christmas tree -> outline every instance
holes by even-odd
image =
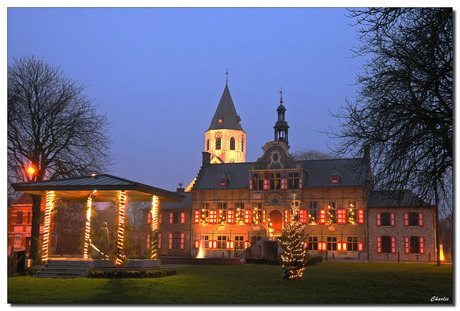
[[[306,225],[299,222],[298,210],[299,210],[300,201],[296,200],[294,195],[293,201],[290,204],[291,207],[290,212],[290,222],[284,227],[282,237],[280,238],[280,242],[283,247],[284,251],[281,256],[283,268],[288,271],[289,279],[297,279],[302,277],[306,262],[306,250],[304,244],[305,237],[304,232]]]

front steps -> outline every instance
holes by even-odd
[[[42,278],[72,278],[87,277],[89,271],[92,266],[93,262],[92,261],[78,260],[70,260],[72,261],[64,260],[50,260],[42,269],[42,270],[37,272],[37,277]]]

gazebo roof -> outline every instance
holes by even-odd
[[[106,174],[88,176],[72,178],[49,180],[21,183],[16,183],[12,185],[15,190],[26,193],[45,196],[46,191],[54,191],[58,192],[60,198],[65,200],[80,201],[84,201],[94,190],[98,190],[93,195],[93,201],[98,202],[104,202],[116,200],[115,191],[126,191],[127,195],[129,201],[146,202],[151,201],[153,195],[158,196],[161,201],[183,201],[184,195],[132,181],[122,178]]]

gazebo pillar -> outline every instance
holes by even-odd
[[[126,216],[125,211],[126,193],[127,192],[123,190],[118,192],[118,226],[117,235],[116,254],[115,265],[118,266],[123,262],[124,254],[124,236],[125,220]]]
[[[97,191],[95,190],[88,196],[86,204],[87,211],[86,209],[86,222],[85,227],[84,246],[83,257],[86,261],[88,258],[88,250],[90,238],[91,223],[92,205],[92,195]]]
[[[54,207],[54,202],[55,192],[53,191],[46,191],[46,204],[45,211],[44,228],[44,232],[42,248],[42,261],[46,263],[49,259],[49,247],[50,233],[51,213]]]
[[[152,202],[152,207],[150,211],[151,213],[151,220],[152,218],[151,227],[150,250],[150,259],[157,259],[159,258],[158,249],[158,230],[159,226],[158,225],[159,208],[160,200],[159,202],[159,197],[155,195],[153,195]]]

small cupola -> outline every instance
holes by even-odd
[[[286,109],[283,104],[282,91],[281,89],[280,94],[280,104],[277,109],[278,116],[278,120],[275,124],[274,129],[275,141],[282,141],[286,143],[288,146],[288,130],[289,126],[285,120],[285,113]]]

